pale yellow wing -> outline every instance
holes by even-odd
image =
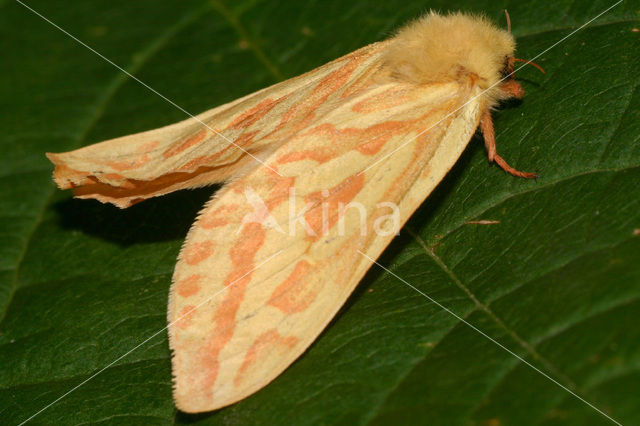
[[[476,90],[453,83],[416,86],[373,77],[358,87],[346,85],[337,92],[334,102],[318,104],[313,119],[264,160],[282,176],[262,166],[229,183],[209,202],[190,231],[175,270],[168,311],[170,345],[173,352],[174,395],[178,408],[187,412],[210,411],[233,403],[264,387],[306,350],[343,304],[372,263],[358,251],[376,259],[405,222],[457,160],[478,126],[480,105],[472,97]],[[392,215],[394,204],[398,209],[397,221]],[[417,137],[414,141],[401,148],[408,140]]]
[[[339,102],[338,96],[348,96],[348,93],[335,90],[346,82],[363,80],[372,69],[371,62],[378,60],[378,52],[386,46],[384,42],[365,47],[300,76],[272,86],[184,121],[165,127],[98,143],[71,152],[46,155],[56,166],[53,179],[61,189],[74,188],[75,196],[82,198],[93,198],[125,207],[147,198],[164,194],[178,189],[201,186],[222,181],[243,174],[256,167],[261,166],[260,162],[294,134],[314,120],[319,105]]]

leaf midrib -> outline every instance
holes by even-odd
[[[373,406],[366,419],[364,419],[364,424],[371,424],[379,414],[381,409],[397,389],[411,373],[419,363],[423,362],[438,345],[442,341],[458,326],[459,322],[455,322],[437,341],[433,342],[433,347],[423,356],[417,359],[415,363],[406,369],[405,373],[399,376],[397,382]],[[534,348],[554,337],[580,324],[589,319],[633,302],[639,298],[635,298],[631,300],[626,300],[606,306],[606,308],[592,311],[585,316],[574,322],[566,326],[540,337],[532,344],[528,344]],[[549,273],[553,270],[561,269],[583,257],[602,251],[607,251],[624,244],[634,237],[629,237],[614,244],[594,250],[582,253],[574,258],[540,275],[545,275]],[[487,390],[486,395],[487,395],[500,384],[504,377],[511,371],[522,364],[521,362],[515,362],[512,367],[506,369],[502,379],[492,384]],[[479,308],[474,302],[474,307],[464,314],[459,316],[466,320],[473,314],[477,312],[486,312]],[[583,397],[587,394],[586,390],[576,385],[576,389],[570,389]],[[560,401],[564,400],[568,397],[576,398],[566,391],[564,396]],[[510,293],[510,292],[492,301],[492,303]],[[600,414],[594,411],[595,416]],[[549,381],[550,385],[555,385],[555,384]],[[499,328],[504,328],[499,324]],[[589,403],[594,403],[590,399]],[[592,384],[589,388],[593,388]]]

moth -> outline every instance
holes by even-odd
[[[344,303],[368,269],[393,238],[396,233],[456,162],[479,126],[482,131],[489,158],[511,175],[528,178],[536,176],[512,168],[496,152],[491,111],[503,99],[523,97],[523,88],[513,79],[515,42],[510,32],[498,28],[485,18],[461,13],[442,15],[432,12],[400,29],[392,38],[360,49],[295,78],[274,85],[181,122],[166,127],[109,140],[66,153],[46,155],[55,165],[54,180],[61,189],[72,188],[76,198],[91,198],[123,208],[143,200],[181,189],[223,183],[200,213],[190,230],[177,260],[169,297],[168,316],[175,403],[180,410],[193,413],[218,409],[247,397],[272,381],[308,348]]]

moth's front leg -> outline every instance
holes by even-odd
[[[523,172],[519,171],[509,165],[497,152],[495,140],[495,136],[492,118],[490,110],[487,108],[482,115],[480,123],[480,127],[484,137],[485,146],[488,153],[488,158],[490,162],[494,161],[505,171],[515,176],[526,178],[537,178],[537,173]]]

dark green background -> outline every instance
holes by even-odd
[[[527,93],[523,101],[511,103],[495,114],[498,149],[516,168],[541,172],[538,181],[515,179],[488,162],[480,139],[475,137],[459,162],[380,260],[384,265],[622,423],[640,425],[640,235],[640,162],[639,40],[640,2],[627,1],[537,60],[548,71],[545,76],[529,66],[517,74]],[[186,191],[145,202],[125,211],[91,201],[72,200],[69,193],[54,189],[44,151],[66,151],[98,141],[164,125],[185,118],[184,114],[12,0],[0,0],[0,391],[0,418],[14,425],[27,418],[165,326],[167,294],[176,255],[192,220],[213,189]],[[605,418],[375,265],[341,313],[310,350],[270,386],[230,408],[197,417],[177,414],[172,403],[169,352],[164,332],[35,418],[32,423],[164,424],[201,422],[215,424],[402,424],[406,423],[506,425],[611,424]],[[197,113],[310,69],[389,34],[402,23],[429,9],[482,11],[502,25],[505,6],[510,12],[521,58],[531,58],[611,5],[611,1],[579,2],[407,1],[229,1],[139,0],[132,2],[27,0],[28,4],[187,110]],[[464,224],[479,219],[501,221],[493,226]],[[429,248],[439,241],[435,255]]]

